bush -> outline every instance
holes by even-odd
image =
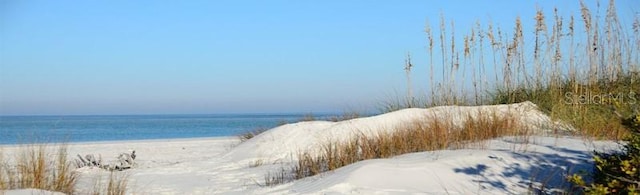
[[[610,193],[619,194],[640,194],[640,113],[633,116],[623,119],[622,123],[631,131],[630,136],[625,139],[626,142],[622,151],[611,153],[602,153],[596,152],[594,157],[595,165],[593,172],[593,184],[587,186],[581,176],[574,175],[569,178],[571,182],[575,184],[590,194],[606,194]]]

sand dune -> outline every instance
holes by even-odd
[[[444,106],[425,109],[406,109],[381,115],[338,122],[315,121],[290,124],[274,128],[243,143],[234,137],[189,139],[77,143],[69,144],[69,158],[75,158],[76,154],[95,154],[106,160],[115,158],[118,153],[134,149],[138,155],[135,168],[122,172],[129,174],[130,194],[416,194],[498,194],[525,193],[538,188],[550,190],[566,185],[562,176],[583,169],[591,169],[591,151],[617,148],[616,143],[587,141],[579,138],[546,136],[546,132],[556,129],[572,130],[566,126],[552,121],[529,102],[519,104],[471,107]],[[398,129],[414,120],[429,120],[438,117],[452,118],[457,121],[462,121],[469,117],[491,112],[514,116],[540,133],[525,143],[520,138],[504,137],[488,141],[488,148],[476,149],[446,150],[408,154],[386,159],[365,160],[330,172],[272,187],[261,187],[266,173],[276,171],[295,162],[295,154],[300,151],[315,151],[316,147],[328,141],[344,141],[358,134],[373,135],[377,133]],[[85,193],[90,191],[96,178],[108,175],[106,171],[96,168],[82,168],[77,170],[81,175],[78,193]],[[15,146],[2,146],[4,153],[9,156],[19,148]],[[27,190],[12,190],[4,193],[9,194],[41,193]]]

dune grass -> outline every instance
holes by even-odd
[[[561,83],[555,88],[548,87],[536,89],[522,88],[517,89],[510,95],[505,91],[498,91],[493,103],[511,103],[525,101],[531,101],[539,106],[542,111],[550,115],[552,118],[567,122],[581,131],[575,132],[579,135],[599,139],[604,139],[619,140],[629,135],[630,132],[624,126],[615,112],[620,112],[625,115],[633,114],[634,110],[636,104],[640,103],[640,94],[635,92],[640,92],[640,83],[633,84],[632,79],[640,77],[638,73],[630,72],[619,76],[619,78],[613,81],[605,81],[601,80],[593,85],[577,85],[572,81],[565,81]]]
[[[67,145],[63,143],[54,145],[42,144],[27,144],[19,145],[10,155],[5,153],[4,149],[0,147],[0,192],[7,190],[32,188],[69,194],[75,194],[80,193],[77,186],[80,175],[73,167],[72,161],[68,160]],[[90,194],[118,195],[125,194],[128,188],[128,176],[124,176],[120,173],[111,172],[107,183],[97,181]]]
[[[103,182],[101,177],[96,180],[93,187],[93,191],[89,194],[96,195],[125,195],[128,190],[129,174],[116,171],[110,171],[109,176],[106,182]]]
[[[44,144],[38,145],[27,145],[21,146],[11,161],[4,156],[4,154],[0,153],[0,178],[0,190],[32,188],[61,192],[72,194],[74,193],[78,177],[78,174],[74,173],[71,167],[71,163],[67,158],[67,146],[63,144],[56,147],[50,147]],[[50,152],[56,148],[53,154]]]
[[[400,129],[371,136],[362,134],[345,143],[335,143],[329,142],[322,146],[322,152],[316,156],[309,153],[298,153],[298,161],[293,170],[296,179],[312,176],[322,172],[329,171],[360,161],[369,159],[384,158],[415,152],[462,148],[472,145],[478,147],[483,145],[482,141],[502,136],[515,135],[521,136],[530,133],[513,118],[508,116],[500,116],[494,113],[480,113],[476,116],[468,116],[462,124],[455,124],[452,120],[431,118],[421,121],[416,121]]]
[[[583,2],[575,2],[581,9],[577,16],[571,15],[563,17],[556,8],[548,10],[537,9],[535,16],[526,16],[535,20],[534,26],[527,28],[520,17],[514,18],[512,31],[493,25],[491,21],[485,22],[478,21],[465,32],[454,34],[454,30],[459,30],[453,21],[448,21],[442,13],[437,28],[426,25],[425,34],[427,38],[428,72],[427,93],[422,97],[413,97],[399,98],[395,101],[388,101],[382,106],[382,110],[387,112],[410,107],[428,107],[444,105],[477,105],[515,103],[526,101],[530,101],[536,104],[545,112],[555,119],[566,121],[578,129],[580,135],[600,139],[612,139],[617,140],[629,134],[612,112],[612,106],[631,113],[632,105],[640,103],[640,15],[623,21],[632,21],[633,25],[622,24],[617,12],[615,1],[610,0],[606,7],[589,7]]]
[[[581,8],[578,16],[571,15],[567,18],[560,15],[558,9],[554,8],[550,18],[548,13],[538,8],[534,17],[535,25],[529,29],[524,26],[520,17],[515,18],[512,34],[490,21],[484,24],[479,21],[461,36],[454,33],[455,21],[448,21],[441,13],[438,28],[434,29],[428,24],[424,30],[427,38],[428,72],[428,93],[414,98],[411,86],[411,67],[416,66],[407,55],[404,65],[407,76],[407,96],[383,103],[382,112],[389,112],[405,108],[450,105],[472,105],[505,104],[531,101],[554,119],[565,121],[577,129],[575,134],[589,138],[618,140],[627,136],[630,132],[623,127],[613,108],[629,114],[634,112],[634,105],[640,104],[640,15],[633,18],[633,25],[622,25],[618,17],[615,1],[610,0],[603,15],[599,14],[602,7],[591,8],[581,1],[577,3]],[[274,185],[280,182],[307,177],[338,168],[358,161],[375,158],[384,158],[405,153],[465,147],[472,143],[483,145],[481,141],[501,136],[516,135],[525,138],[531,134],[526,129],[518,128],[518,121],[489,114],[493,117],[470,118],[461,126],[454,125],[448,120],[430,120],[426,123],[415,122],[391,133],[372,136],[362,135],[345,143],[327,143],[320,154],[299,153],[297,163],[291,170],[294,178],[280,172],[270,175],[268,183]],[[440,67],[442,72],[436,72],[436,67]]]
[[[453,121],[451,116],[444,118],[426,118],[416,121],[398,129],[384,133],[373,135],[360,134],[344,143],[326,142],[319,153],[302,152],[297,155],[298,161],[291,167],[289,172],[283,169],[275,173],[268,173],[265,177],[265,184],[274,185],[319,174],[323,172],[330,171],[360,161],[369,159],[386,158],[403,154],[446,149],[456,149],[470,147],[482,148],[486,146],[486,140],[503,136],[518,136],[526,139],[531,133],[526,126],[522,125],[513,116],[503,115],[499,113],[485,113],[481,112],[474,115],[467,115],[461,123]]]

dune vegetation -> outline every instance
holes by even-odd
[[[55,150],[45,145],[26,145],[21,147],[20,151],[12,156],[11,161],[5,160],[7,158],[0,151],[0,190],[18,189],[31,188],[62,192],[70,194],[74,193],[75,188],[78,177],[78,174],[74,173],[70,162],[67,158],[67,151],[65,145],[61,145]]]
[[[640,17],[633,18],[633,24],[622,24],[618,16],[615,1],[610,0],[603,17],[600,13],[601,7],[591,8],[587,7],[584,2],[580,2],[581,15],[567,18],[560,16],[557,9],[553,9],[553,15],[547,16],[543,10],[538,9],[535,16],[529,17],[535,19],[535,26],[528,28],[522,25],[522,17],[515,18],[512,33],[494,25],[489,21],[486,25],[478,21],[460,40],[453,31],[455,21],[448,21],[441,15],[439,28],[435,29],[428,25],[425,30],[427,38],[428,59],[430,92],[419,98],[407,97],[405,101],[399,101],[384,107],[389,111],[410,107],[428,107],[442,105],[480,105],[513,103],[530,101],[538,105],[540,109],[554,118],[568,122],[577,127],[579,134],[600,139],[621,139],[628,133],[614,113],[614,108],[623,115],[632,115],[640,101]],[[443,72],[434,73],[434,67],[443,67]],[[441,74],[441,80],[435,80],[435,74]],[[442,59],[436,63],[433,59]]]
[[[78,191],[78,181],[80,177],[80,173],[76,172],[72,161],[68,159],[67,144],[61,144],[53,145],[43,144],[21,144],[13,154],[4,154],[0,147],[0,191],[18,189],[38,189],[68,194],[87,193]],[[121,175],[112,171],[106,182],[96,181],[91,194],[119,195],[124,194],[127,190],[127,177]]]
[[[443,14],[439,19],[439,25],[435,28],[428,24],[425,29],[428,63],[424,65],[430,70],[426,75],[429,79],[427,94],[415,94],[411,88],[414,65],[409,54],[404,64],[408,85],[407,96],[398,100],[391,101],[383,106],[384,112],[391,112],[406,108],[428,108],[451,105],[483,105],[508,104],[529,101],[537,105],[540,110],[555,120],[564,122],[573,126],[573,131],[558,130],[557,134],[571,134],[590,139],[625,140],[627,144],[621,153],[596,155],[597,171],[594,185],[588,184],[579,176],[571,176],[570,180],[580,188],[568,190],[618,193],[612,189],[633,193],[638,191],[638,147],[638,127],[640,103],[640,18],[634,18],[632,25],[622,23],[618,16],[614,1],[610,0],[605,13],[600,15],[600,7],[590,8],[580,1],[581,15],[562,17],[555,8],[550,16],[538,9],[535,16],[526,16],[535,19],[535,26],[528,28],[522,25],[522,18],[515,18],[513,30],[496,27],[489,21],[485,23],[479,21],[465,33],[454,32],[455,21],[447,21]],[[316,175],[368,159],[387,158],[409,153],[448,149],[483,148],[486,140],[507,136],[515,137],[526,142],[535,132],[516,118],[491,112],[481,112],[474,115],[458,116],[464,119],[462,123],[455,123],[453,117],[428,118],[414,121],[385,133],[374,134],[362,134],[344,142],[328,142],[320,146],[320,153],[298,152],[295,162],[265,175],[264,185],[269,186]],[[63,144],[54,147],[42,145],[24,145],[18,153],[6,155],[0,148],[0,190],[35,188],[71,194],[77,193],[78,173],[71,167],[72,162],[68,160],[67,145]],[[96,182],[92,194],[126,194],[128,186],[128,177],[111,173],[108,180]],[[354,119],[362,115],[348,113],[327,119],[334,122]],[[254,138],[268,129],[257,129],[239,137],[244,141]],[[250,167],[258,167],[267,162],[255,161]],[[435,67],[442,67],[442,72],[435,72]],[[302,120],[318,120],[310,116]]]
[[[335,143],[329,142],[324,145],[320,154],[315,156],[312,154],[303,152],[298,155],[299,159],[293,170],[296,179],[302,178],[333,170],[363,160],[381,158],[387,158],[407,153],[457,148],[464,148],[470,145],[482,147],[482,141],[502,136],[526,136],[530,135],[526,127],[521,125],[513,117],[505,116],[500,116],[494,113],[480,113],[476,116],[468,115],[462,125],[455,124],[451,121],[434,119],[422,121],[417,121],[402,128],[386,133],[370,136],[363,134],[345,143]]]
[[[434,29],[429,25],[425,28],[428,60],[429,93],[415,96],[411,88],[411,72],[414,65],[409,54],[405,62],[408,89],[406,97],[386,102],[382,107],[383,112],[391,112],[406,108],[427,108],[446,105],[487,105],[516,103],[530,101],[555,120],[566,122],[574,127],[575,131],[563,132],[590,139],[627,140],[633,134],[623,120],[629,116],[636,116],[640,107],[640,18],[634,18],[633,25],[621,24],[614,1],[610,0],[603,17],[580,1],[581,15],[563,18],[555,8],[549,17],[539,8],[534,17],[536,25],[529,29],[523,26],[521,17],[515,18],[512,33],[489,22],[485,25],[479,21],[459,39],[454,32],[455,24],[441,15],[438,28]],[[525,139],[532,133],[509,117],[498,117],[491,113],[484,113],[482,117],[470,118],[461,126],[452,126],[451,119],[426,120],[427,123],[417,121],[391,133],[372,136],[363,135],[343,143],[328,143],[322,146],[322,151],[318,156],[303,152],[298,154],[297,163],[293,167],[265,175],[265,184],[273,185],[318,174],[367,159],[386,158],[406,153],[468,147],[470,143],[480,143],[484,140],[504,136],[518,136]],[[434,67],[443,67],[442,72],[434,72]],[[524,32],[535,32],[531,36]]]

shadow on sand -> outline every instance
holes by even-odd
[[[530,193],[537,194],[552,194],[560,192],[561,190],[570,188],[570,184],[565,178],[569,175],[586,171],[591,171],[593,168],[592,152],[574,150],[562,147],[548,146],[544,146],[558,153],[547,153],[527,152],[526,155],[519,152],[502,150],[518,161],[514,162],[509,162],[500,157],[494,156],[487,156],[497,162],[493,165],[489,164],[478,164],[474,166],[454,169],[454,172],[474,176],[481,189],[491,188],[500,190],[505,193],[509,194],[518,193],[510,190],[509,186],[516,186],[530,189]],[[500,172],[490,171],[492,166],[507,167]],[[525,166],[517,162],[528,162]]]

